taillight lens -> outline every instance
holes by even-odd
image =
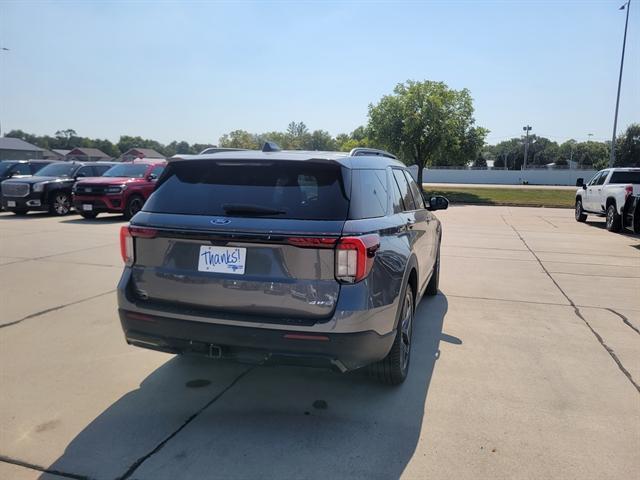
[[[360,281],[367,277],[372,268],[376,252],[380,246],[380,237],[376,234],[372,234],[355,237],[344,237],[339,240],[336,249],[336,266],[335,275],[337,280],[347,283],[355,283]]]
[[[132,266],[135,260],[135,248],[134,237],[150,239],[156,237],[158,233],[156,229],[150,228],[131,226],[122,226],[120,232],[120,236],[121,256],[126,266]]]
[[[132,236],[128,226],[123,226],[120,230],[120,241],[121,255],[124,262],[127,267],[133,265],[134,259],[134,242]]]

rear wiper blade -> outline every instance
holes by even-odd
[[[286,211],[273,209],[266,207],[262,207],[258,205],[238,204],[223,204],[222,208],[227,214],[252,215],[250,214],[259,215],[281,215],[286,214]]]

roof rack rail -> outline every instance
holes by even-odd
[[[366,155],[381,156],[394,159],[398,158],[394,155],[384,150],[362,147],[357,147],[359,148],[354,148],[349,152],[349,156],[361,156]]]

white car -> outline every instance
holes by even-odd
[[[582,178],[578,179],[575,206],[575,217],[577,222],[584,222],[589,214],[593,214],[606,217],[606,227],[608,231],[619,232],[622,228],[622,220],[627,199],[631,196],[640,194],[640,168],[612,168],[599,171],[586,185]]]

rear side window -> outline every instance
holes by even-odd
[[[346,220],[349,204],[344,188],[341,168],[338,164],[306,161],[226,161],[221,159],[172,162],[167,168],[155,191],[145,204],[144,211],[159,213],[184,214],[216,216],[241,216],[292,219],[325,220]]]
[[[640,171],[614,171],[609,182],[611,184],[640,184]]]
[[[387,178],[385,170],[372,169],[352,170],[352,183],[351,206],[349,216],[353,219],[372,218],[386,216],[388,198],[387,189]]]
[[[398,186],[400,190],[401,196],[403,200],[405,211],[411,211],[416,209],[416,207],[406,179],[404,175],[402,170],[397,169],[393,169],[393,174]]]

